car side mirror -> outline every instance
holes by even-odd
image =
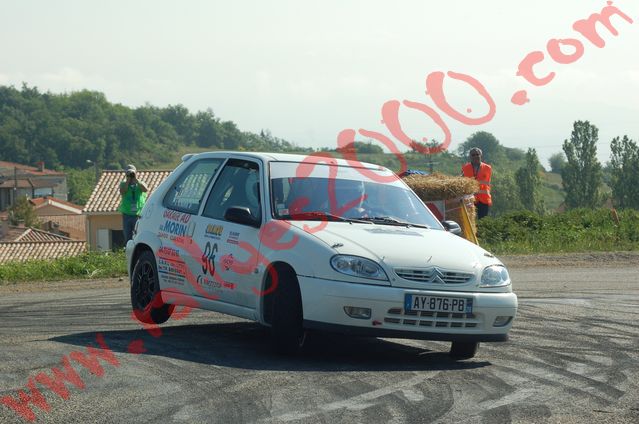
[[[441,221],[442,224],[447,231],[450,232],[455,235],[460,236],[462,235],[462,230],[458,223],[454,221],[450,220]]]
[[[253,216],[250,211],[248,207],[229,207],[226,211],[224,217],[228,221],[259,228],[261,224],[261,220]]]

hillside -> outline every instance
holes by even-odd
[[[44,161],[47,167],[65,171],[68,175],[70,199],[80,204],[86,201],[95,179],[91,163],[98,169],[120,169],[128,163],[135,163],[140,169],[149,168],[172,169],[179,163],[182,154],[223,149],[232,150],[310,153],[315,149],[300,146],[272,135],[267,129],[258,134],[240,130],[233,121],[219,119],[211,110],[192,112],[181,105],[172,105],[162,108],[149,105],[133,108],[109,102],[103,93],[88,90],[62,94],[41,93],[37,88],[24,85],[20,90],[13,87],[0,86],[0,148],[2,160],[27,164]],[[493,166],[494,213],[499,214],[521,208],[516,202],[510,200],[517,196],[513,180],[514,172],[524,164],[524,151],[503,146],[489,133],[478,133],[484,144],[484,159]],[[409,169],[440,172],[451,175],[458,175],[466,155],[461,146],[459,154],[447,152],[427,156],[411,150],[404,155]],[[400,162],[394,155],[385,153],[380,147],[369,142],[357,141],[354,146],[359,152],[360,160],[379,164],[400,171]],[[542,193],[546,207],[553,211],[563,201],[561,179],[558,175],[543,172]],[[321,149],[341,156],[332,146]]]
[[[204,149],[258,150],[269,151],[311,151],[271,135],[268,129],[257,134],[240,130],[233,121],[223,121],[210,110],[193,113],[181,105],[172,105],[162,108],[149,105],[133,108],[108,102],[103,93],[85,90],[68,94],[40,93],[38,89],[23,85],[20,91],[12,87],[0,86],[0,148],[3,160],[27,164],[44,161],[49,168],[85,168],[89,160],[103,169],[118,169],[131,162],[147,167],[179,158],[178,152],[183,150]]]

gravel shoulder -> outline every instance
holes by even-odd
[[[639,266],[639,251],[624,251],[622,252],[595,252],[573,253],[543,254],[521,255],[498,255],[499,259],[508,267],[517,268],[549,266],[574,267],[615,267],[621,265],[625,266],[633,264]]]

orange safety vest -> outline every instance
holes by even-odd
[[[479,182],[480,188],[478,192],[475,195],[476,200],[487,205],[492,205],[492,200],[490,192],[490,184],[492,169],[490,165],[482,162],[480,165],[479,171],[476,176],[474,173],[474,169],[471,163],[467,163],[462,167],[463,175],[466,177],[475,179]]]

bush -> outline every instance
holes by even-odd
[[[0,283],[27,281],[44,281],[68,279],[117,277],[127,275],[124,251],[122,251],[101,253],[95,252],[89,252],[73,257],[68,257],[52,260],[35,260],[24,262],[11,262],[0,264]]]
[[[619,212],[620,224],[616,225],[608,209],[576,209],[564,213],[542,216],[532,212],[514,212],[497,218],[487,217],[478,222],[478,236],[481,246],[496,253],[542,253],[561,252],[639,250],[639,210],[624,210]]]

